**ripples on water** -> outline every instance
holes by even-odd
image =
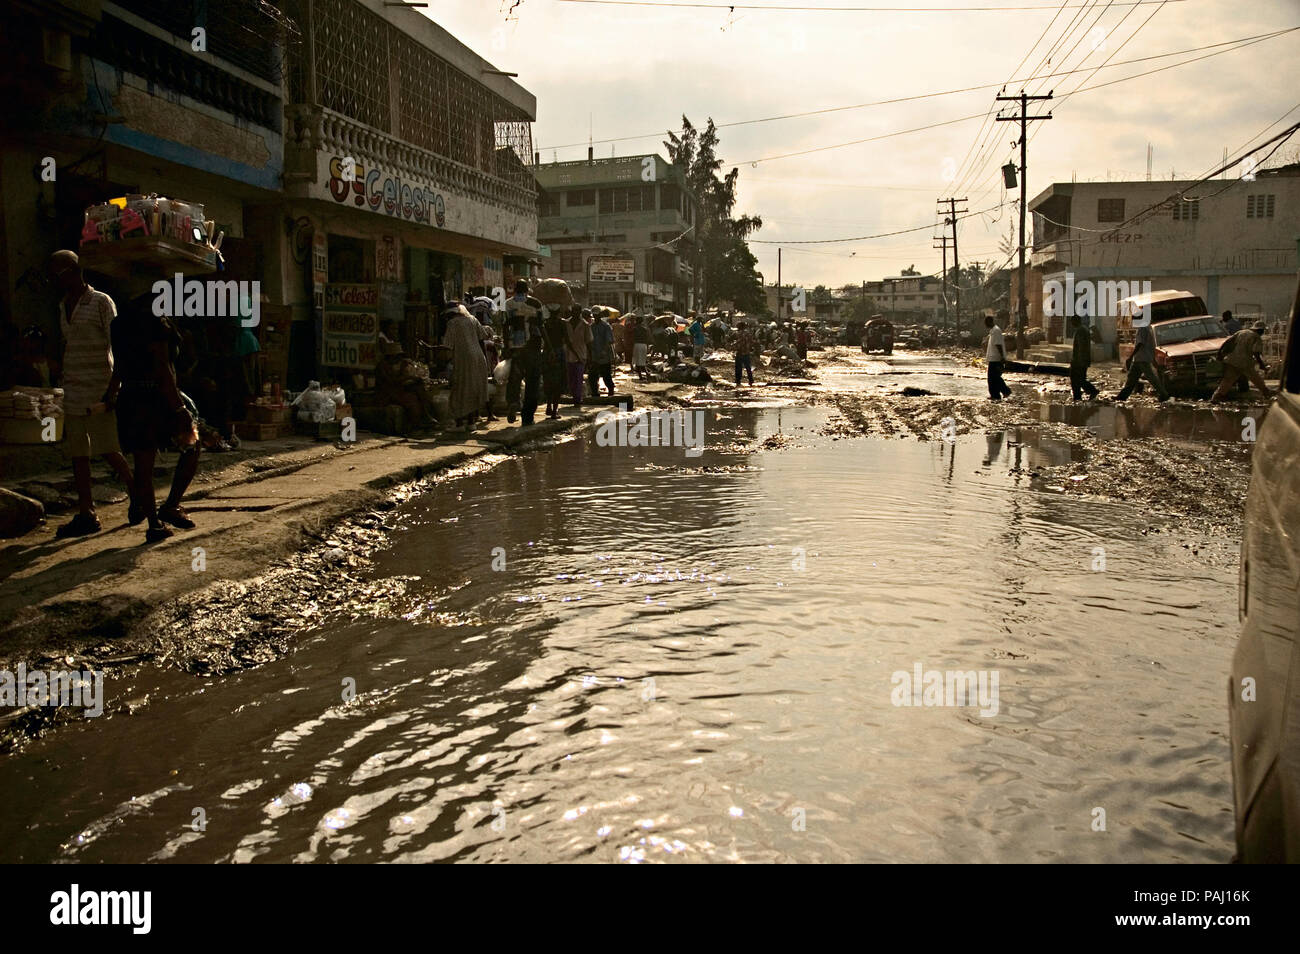
[[[114,718],[0,764],[0,788],[13,803],[0,831],[7,860],[487,860],[1110,861],[1227,860],[1232,827],[1222,684],[1235,628],[1235,577],[1201,565],[1134,508],[1043,493],[1008,477],[1012,451],[978,435],[950,444],[815,438],[822,411],[724,409],[709,423],[709,443],[733,449],[687,460],[680,450],[600,448],[587,437],[433,489],[403,505],[404,527],[377,558],[376,575],[418,576],[390,618],[337,626],[308,638],[289,659],[215,683],[165,675],[141,716]],[[999,671],[999,711],[893,706],[891,674],[923,668]],[[780,431],[793,439],[786,449],[746,457],[734,449]],[[1093,832],[1094,808],[1105,809],[1107,832]],[[207,816],[204,832],[191,828],[195,807]],[[356,700],[343,703],[345,679],[355,680]],[[1097,547],[1104,548],[1106,571],[1093,571]]]

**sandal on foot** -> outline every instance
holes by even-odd
[[[146,529],[146,542],[151,543],[159,542],[173,536],[173,532],[161,523],[156,526],[151,526]]]
[[[185,510],[179,506],[165,506],[158,511],[158,519],[177,528],[185,530],[194,529],[195,524],[188,516]]]

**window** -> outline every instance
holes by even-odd
[[[594,206],[596,201],[594,188],[585,190],[570,190],[566,192],[565,200],[567,208]]]
[[[558,194],[549,194],[544,192],[539,193],[538,204],[538,217],[558,216],[560,213],[560,202]]]
[[[1199,219],[1199,199],[1193,199],[1187,200],[1185,199],[1180,201],[1176,200],[1173,206],[1173,218],[1177,221],[1190,221]]]
[[[579,250],[568,250],[560,252],[560,273],[579,273],[583,271],[583,253]]]
[[[1246,218],[1273,218],[1275,209],[1275,194],[1254,194],[1247,196],[1247,205]]]
[[[666,210],[670,209],[682,212],[682,193],[680,187],[675,184],[667,183],[661,186],[659,208]]]
[[[1125,200],[1121,198],[1112,198],[1108,199],[1098,199],[1097,222],[1123,222],[1125,218],[1124,212]]]
[[[630,212],[651,211],[655,210],[655,188],[653,184],[648,185],[603,189],[600,193],[600,213],[605,214],[613,214]]]

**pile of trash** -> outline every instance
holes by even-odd
[[[340,387],[322,388],[318,381],[309,381],[307,388],[291,399],[291,405],[297,408],[297,420],[318,423],[335,421],[338,407],[347,403],[344,390]]]
[[[699,365],[679,363],[671,367],[666,367],[660,372],[667,381],[674,383],[681,383],[703,385],[714,381],[705,367]]]

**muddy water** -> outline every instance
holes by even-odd
[[[0,860],[81,861],[671,860],[922,861],[1227,861],[1232,828],[1223,692],[1235,626],[1235,578],[1202,562],[1140,509],[1046,493],[1021,476],[1028,462],[1054,463],[1072,450],[1022,429],[931,443],[817,438],[826,411],[800,408],[733,409],[712,413],[705,456],[688,459],[679,448],[600,448],[589,435],[432,490],[408,504],[372,575],[407,578],[407,591],[373,619],[314,632],[290,658],[220,681],[157,675],[111,691],[150,695],[138,712],[67,730],[0,763]],[[919,668],[997,674],[991,706],[903,705],[893,677]]]

